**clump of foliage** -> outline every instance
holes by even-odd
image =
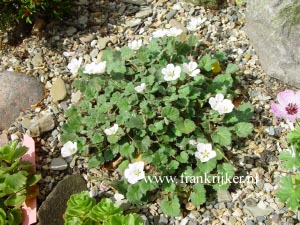
[[[289,122],[291,130],[287,136],[287,140],[290,146],[288,150],[280,152],[279,158],[283,161],[283,165],[286,170],[291,171],[286,175],[281,178],[280,186],[276,194],[279,199],[283,202],[286,202],[288,207],[293,210],[298,210],[300,205],[300,177],[299,173],[300,163],[300,130],[299,121],[300,117],[299,113],[300,107],[300,91],[295,92],[289,89],[278,93],[277,97],[279,104],[271,103],[271,110],[276,117],[285,119]]]
[[[77,142],[79,153],[89,157],[89,167],[99,167],[120,157],[124,158],[118,169],[122,172],[130,164],[137,161],[145,162],[148,167],[145,174],[165,177],[172,176],[209,177],[217,176],[221,179],[234,177],[234,168],[226,158],[224,151],[231,149],[232,141],[247,137],[252,131],[253,126],[248,121],[252,118],[253,109],[252,105],[244,101],[223,115],[212,109],[208,100],[217,94],[225,96],[227,102],[241,96],[239,88],[238,66],[227,62],[226,54],[219,52],[208,54],[204,51],[199,53],[199,41],[193,34],[187,37],[183,36],[172,37],[153,38],[149,44],[142,46],[135,50],[125,46],[118,50],[107,49],[103,52],[102,60],[106,62],[106,68],[101,68],[101,74],[87,74],[82,72],[96,66],[95,61],[79,71],[81,79],[74,81],[73,86],[82,93],[82,99],[77,105],[73,105],[66,113],[68,120],[62,127],[61,141],[65,143],[69,141]],[[206,187],[210,186],[216,190],[229,188],[230,183],[224,182],[198,183],[191,181],[192,185],[177,185],[178,181],[172,181],[150,182],[145,179],[130,185],[126,179],[114,184],[119,192],[127,197],[130,202],[139,203],[146,201],[153,191],[158,191],[162,199],[161,208],[167,215],[178,216],[180,207],[180,198],[189,201],[195,205],[202,205],[206,200]],[[207,161],[196,159],[195,155],[197,149],[211,144],[214,155]],[[191,63],[197,65],[199,74],[188,74],[182,71],[174,77],[184,63]],[[171,64],[175,64],[177,71],[162,75]],[[155,35],[163,35],[166,31],[160,31]],[[201,144],[196,148],[197,143]],[[105,65],[103,61],[101,66]]]
[[[280,154],[280,159],[283,160],[283,165],[286,170],[291,171],[288,175],[281,178],[280,186],[276,194],[279,199],[283,202],[287,202],[287,207],[295,211],[299,209],[300,203],[300,177],[299,173],[300,163],[300,127],[298,124],[294,130],[290,132],[287,136],[287,140],[290,145],[289,151],[282,151]]]
[[[72,0],[2,0],[0,3],[0,31],[8,28],[21,21],[25,21],[30,24],[36,17],[40,17],[44,18],[44,17],[52,19],[53,18],[58,18],[60,19],[68,12],[72,2]]]
[[[34,186],[41,178],[40,174],[33,173],[33,166],[30,162],[19,159],[29,150],[25,147],[19,146],[17,142],[11,142],[4,146],[0,147],[0,224],[7,225],[17,225],[21,224],[22,220],[21,209],[21,205],[25,202],[26,198],[31,197],[35,197],[36,192]]]
[[[95,199],[90,197],[88,192],[80,192],[82,193],[70,195],[71,196],[67,203],[67,208],[64,217],[65,221],[65,225],[118,225],[144,225],[143,221],[138,215],[134,214],[123,215],[122,209],[114,204],[111,200],[106,198],[97,203]]]
[[[187,0],[185,1],[190,2],[196,5],[204,6],[205,7],[214,9],[218,9],[224,6],[225,6],[226,2],[226,0]]]

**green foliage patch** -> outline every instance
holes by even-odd
[[[80,79],[73,82],[73,86],[82,93],[82,98],[79,103],[69,108],[66,113],[67,121],[62,127],[61,141],[65,143],[69,141],[77,142],[79,153],[90,158],[89,165],[93,167],[99,167],[122,156],[123,160],[118,170],[122,172],[126,169],[127,165],[142,160],[148,167],[145,175],[166,177],[171,176],[216,176],[233,178],[234,174],[234,167],[224,159],[224,150],[228,150],[234,141],[248,136],[252,132],[253,126],[249,121],[252,117],[253,107],[244,101],[230,112],[220,115],[217,110],[213,110],[208,102],[210,98],[220,94],[231,100],[239,96],[240,91],[236,88],[239,83],[239,78],[236,74],[238,66],[228,63],[226,55],[220,52],[211,55],[198,51],[198,41],[195,36],[191,35],[186,37],[173,37],[153,38],[149,44],[142,46],[135,51],[125,46],[118,50],[107,49],[103,52],[102,60],[106,62],[107,67],[104,74],[84,74],[80,68]],[[131,185],[125,179],[114,184],[119,192],[126,196],[131,203],[140,203],[146,201],[153,191],[157,191],[162,198],[161,206],[164,213],[171,215],[178,215],[181,202],[184,198],[196,205],[201,205],[206,199],[206,186],[212,186],[215,190],[228,188],[230,184],[219,184],[215,183],[205,184],[178,185],[177,181],[171,182],[150,182],[145,179]],[[162,70],[170,64],[181,67],[185,63],[189,63],[193,57],[201,72],[196,76],[191,76],[181,70],[179,78],[167,82]],[[195,157],[198,146],[191,144],[192,140],[197,143],[210,143],[215,153],[209,161],[202,161]],[[111,135],[107,135],[106,130],[117,124],[118,128],[116,132],[109,131]],[[139,92],[135,89],[142,84],[146,84],[145,90]],[[176,72],[169,73],[171,78],[176,76]]]

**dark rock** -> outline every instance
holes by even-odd
[[[39,225],[64,225],[63,215],[66,209],[66,205],[69,198],[72,194],[80,193],[81,192],[87,190],[86,183],[83,178],[79,175],[73,175],[65,177],[62,181],[59,182],[40,207],[38,213]]]
[[[1,72],[0,75],[0,128],[1,130],[6,129],[12,124],[19,115],[22,110],[28,108],[32,105],[37,104],[44,96],[44,88],[42,84],[37,79],[24,74],[12,72]]]

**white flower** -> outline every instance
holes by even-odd
[[[189,144],[195,146],[197,146],[198,142],[195,140],[189,140]]]
[[[223,101],[216,106],[215,110],[217,110],[221,115],[224,114],[232,112],[232,111],[234,107],[234,106],[231,100],[227,99],[224,99]]]
[[[128,47],[132,49],[133,50],[138,50],[143,44],[142,40],[135,40],[131,42],[129,44],[128,42]]]
[[[75,141],[74,143],[70,141],[67,141],[69,142],[65,143],[61,149],[61,154],[63,158],[64,158],[74,155],[77,151],[77,144]]]
[[[82,62],[82,58],[81,57],[77,60],[76,58],[73,58],[69,64],[68,63],[67,67],[70,71],[72,74],[73,75],[77,75],[77,74]]]
[[[144,83],[140,84],[142,85],[137,86],[134,88],[136,92],[141,93],[145,90],[146,86],[146,84]]]
[[[206,18],[203,18],[200,17],[196,18],[190,19],[192,20],[188,23],[187,28],[190,31],[195,31],[199,29],[203,22],[204,23],[206,20]]]
[[[114,200],[115,198],[116,202],[119,202],[125,198],[125,196],[117,192],[114,194]]]
[[[189,75],[189,76],[193,77],[197,76],[200,72],[200,69],[197,69],[198,65],[196,62],[190,61],[192,62],[187,63],[189,64],[185,63],[183,65],[183,71]]]
[[[216,97],[210,97],[209,102],[210,105],[212,109],[216,110],[217,105],[220,103],[224,100],[224,95],[222,94],[217,94]]]
[[[164,67],[162,70],[162,74],[164,75],[164,80],[168,81],[172,81],[178,79],[180,77],[181,69],[179,66],[174,66],[174,64],[168,64],[165,69]]]
[[[118,128],[118,124],[114,124],[113,126],[104,130],[104,132],[107,136],[114,135],[117,133],[119,126]]]
[[[125,169],[124,174],[125,177],[130,184],[133,184],[139,181],[140,180],[145,178],[144,166],[144,162],[136,162],[134,163],[129,165],[127,169]]]
[[[175,37],[180,35],[183,31],[182,30],[175,27],[170,28],[167,32],[167,36],[171,37],[169,36],[171,36]]]
[[[163,37],[167,35],[167,30],[163,29],[160,29],[156,30],[156,31],[152,33],[152,36],[155,38],[159,38]]]
[[[196,151],[195,156],[199,159],[200,159],[201,162],[206,162],[215,157],[216,157],[216,153],[213,149],[212,151],[212,145],[210,143],[206,144],[202,143],[198,143],[197,146],[197,153]]]
[[[99,63],[94,61],[94,62],[91,63],[86,65],[83,72],[87,74],[101,74],[105,72],[106,68],[106,61],[100,62]]]

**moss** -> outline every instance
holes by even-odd
[[[185,1],[190,2],[196,5],[205,6],[203,7],[214,9],[218,9],[222,7],[226,4],[226,0],[187,0]]]
[[[280,11],[275,21],[280,22],[283,28],[287,28],[289,32],[291,31],[292,27],[299,25],[300,25],[300,0],[293,0],[293,2],[287,5],[287,6],[280,10]],[[282,0],[278,2],[280,4],[284,1]]]

